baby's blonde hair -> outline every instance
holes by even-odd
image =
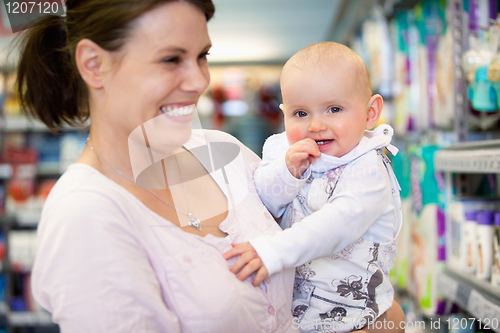
[[[284,73],[291,68],[308,69],[312,67],[323,66],[326,64],[330,64],[337,62],[344,64],[346,63],[351,65],[351,67],[355,73],[355,82],[359,83],[359,89],[360,95],[368,101],[372,95],[368,71],[364,62],[360,56],[346,46],[335,42],[319,42],[305,47],[293,55],[285,64],[282,70],[281,77],[282,78]]]

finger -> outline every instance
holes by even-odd
[[[299,153],[293,153],[290,157],[290,163],[293,164],[298,164],[304,160],[306,160],[310,155],[309,153],[305,152],[301,152]]]
[[[240,255],[245,252],[241,249],[237,247],[233,247],[233,248],[223,254],[223,258],[226,260],[227,260],[236,256]]]
[[[317,142],[311,138],[306,138],[302,140],[301,141],[313,147],[318,147]]]
[[[230,270],[233,274],[237,274],[243,268],[252,260],[258,257],[256,253],[252,252],[245,252],[239,257],[233,265]]]
[[[311,164],[314,163],[316,158],[313,156],[309,155],[308,159],[307,159]]]
[[[321,155],[321,151],[320,153],[319,148],[316,143],[316,142],[313,141],[313,144],[308,143],[304,143],[300,144],[295,147],[295,151],[300,152],[307,152],[307,153],[316,157],[322,156]]]
[[[232,245],[231,243],[232,248],[223,254],[223,258],[227,260],[238,255],[240,255],[245,252],[253,249],[250,244],[250,248],[248,243],[241,243],[237,244],[233,243]]]
[[[257,286],[268,276],[268,272],[264,265],[257,271],[257,272],[253,282],[253,286]]]
[[[314,140],[310,138],[307,138],[302,140],[304,143],[313,148],[313,150],[311,154],[312,155],[316,157],[320,157],[321,155],[321,153],[319,149],[318,144]]]
[[[253,259],[244,267],[243,268],[237,276],[237,277],[240,281],[244,280],[254,272],[261,268],[262,266],[262,261],[258,258],[254,258],[256,259]]]

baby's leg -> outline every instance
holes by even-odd
[[[403,333],[405,332],[404,328],[399,327],[405,327],[404,323],[405,317],[404,313],[399,304],[394,300],[393,306],[377,319],[377,323],[378,322],[382,322],[382,326],[380,323],[377,325],[376,323],[367,327],[366,326],[362,329],[354,332],[370,333],[384,333],[388,332],[395,333]],[[375,328],[379,327],[380,329]]]

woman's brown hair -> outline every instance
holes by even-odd
[[[212,0],[66,0],[66,6],[67,12],[65,17],[53,16],[44,17],[36,26],[26,31],[20,38],[20,59],[17,72],[17,83],[16,87],[19,94],[23,112],[44,122],[51,130],[55,131],[65,123],[72,125],[78,125],[86,121],[89,115],[87,87],[78,72],[74,57],[76,46],[79,41],[85,38],[90,39],[102,48],[108,51],[117,51],[123,46],[132,26],[133,21],[146,12],[161,4],[177,1],[185,1],[198,7],[205,15],[207,22],[213,15],[215,10]]]

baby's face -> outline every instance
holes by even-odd
[[[357,146],[360,141],[367,126],[368,99],[364,98],[360,88],[356,85],[357,81],[349,65],[334,64],[310,69],[289,68],[282,76],[281,85],[283,101],[282,110],[283,108],[287,137],[290,145],[305,138],[310,138],[316,141],[321,152],[328,155],[339,157],[343,156]]]

